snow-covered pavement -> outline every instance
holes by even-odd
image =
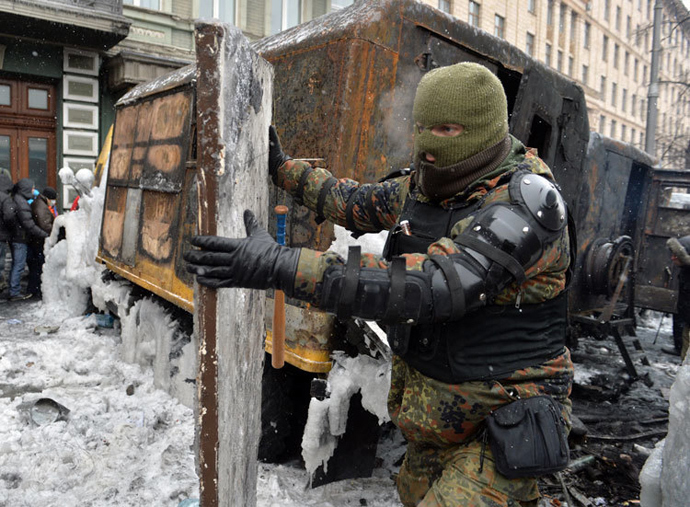
[[[192,411],[153,385],[153,373],[121,360],[119,329],[98,328],[95,316],[70,318],[56,323],[50,318],[56,313],[40,302],[0,303],[0,507],[67,507],[176,506],[185,499],[198,497],[194,444],[194,420]],[[258,464],[257,505],[264,507],[349,506],[387,507],[400,505],[390,476],[393,465],[385,454],[387,448],[382,445],[382,464],[372,478],[343,481],[313,489],[307,487],[307,474],[301,467]],[[29,410],[40,398],[50,398],[70,410],[66,419],[43,425],[33,424]],[[58,326],[56,333],[41,332],[40,326]]]

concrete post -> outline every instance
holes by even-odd
[[[267,224],[269,208],[268,147],[268,130],[271,120],[272,98],[272,67],[251,49],[249,42],[238,28],[218,23],[197,23],[195,32],[197,60],[197,182],[199,201],[199,233],[241,238],[246,235],[242,218],[245,209],[252,209],[263,226]],[[249,507],[256,505],[257,458],[260,430],[265,292],[235,289],[210,290],[197,285],[195,289],[195,331],[199,340],[198,411],[198,429],[200,497],[202,507],[228,506]]]

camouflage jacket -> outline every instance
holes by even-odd
[[[319,196],[324,185],[329,187],[322,202],[322,213],[325,218],[344,227],[348,227],[346,212],[349,203],[354,224],[359,231],[376,232],[392,228],[396,224],[406,199],[415,198],[424,201],[425,197],[417,192],[413,192],[411,176],[403,176],[378,183],[362,184],[346,178],[336,180],[327,170],[310,166],[306,161],[290,160],[281,165],[275,182],[294,196],[301,198],[304,205],[313,210],[317,209]],[[526,304],[543,302],[555,297],[565,289],[566,273],[570,262],[568,236],[565,228],[560,239],[546,246],[542,258],[526,271],[526,280],[521,287],[515,282],[502,291],[494,300],[495,304],[513,304],[521,292],[521,302]],[[481,201],[478,210],[494,202],[510,200],[506,175],[519,170],[526,170],[553,180],[552,172],[533,150],[527,150],[517,139],[512,138],[511,153],[494,171],[469,186],[466,190],[450,199],[439,203],[440,207],[449,207],[458,201],[472,202]],[[295,281],[294,297],[318,305],[323,274],[329,266],[344,263],[344,259],[336,253],[302,249]],[[473,218],[473,214],[455,224],[449,236],[431,244],[427,252],[404,254],[408,270],[421,270],[429,255],[450,255],[458,252],[460,247],[452,240],[464,231]],[[362,254],[362,267],[387,269],[388,264],[380,255]]]
[[[395,355],[393,359],[388,406],[392,421],[400,428],[407,441],[431,448],[447,448],[475,439],[487,415],[494,409],[519,397],[549,394],[562,403],[562,414],[569,427],[571,406],[569,398],[573,376],[573,366],[567,348],[564,353],[541,364],[515,371],[501,379],[447,384],[424,375]],[[331,186],[321,203],[324,217],[347,228],[346,212],[349,200],[355,227],[361,231],[376,232],[393,227],[402,211],[405,200],[409,198],[426,199],[411,187],[411,176],[405,176],[371,184],[362,184],[349,179],[334,180],[329,172],[320,168],[312,169],[306,162],[291,160],[283,164],[277,175],[277,184],[298,198],[310,209],[317,210],[320,191],[326,185]],[[541,258],[525,272],[527,280],[519,288],[516,281],[504,289],[494,300],[495,304],[513,304],[521,292],[523,303],[539,303],[555,297],[564,290],[567,270],[570,262],[568,235],[565,229],[561,237],[546,247]],[[462,200],[470,203],[479,202],[479,209],[493,202],[509,200],[507,176],[519,170],[527,170],[553,180],[551,171],[533,150],[528,150],[514,138],[511,153],[496,170],[470,185],[465,191],[438,205],[446,208]],[[328,266],[345,261],[336,253],[302,249],[295,281],[295,297],[318,304],[323,276]],[[420,270],[429,255],[450,255],[458,252],[459,247],[452,240],[472,222],[473,214],[452,226],[450,237],[432,243],[426,252],[405,255],[408,270]],[[387,263],[380,255],[362,254],[362,267],[387,268]]]

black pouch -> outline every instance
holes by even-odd
[[[567,467],[569,460],[569,451],[565,426],[565,422],[562,417],[557,402],[548,396],[537,396],[514,401],[492,412],[487,418],[487,426],[490,446],[493,454],[497,470],[507,478],[531,477],[554,473]]]

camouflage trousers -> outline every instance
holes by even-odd
[[[568,350],[538,366],[515,371],[510,377],[499,380],[474,381],[453,385],[440,382],[423,375],[394,355],[388,404],[392,421],[398,426],[408,442],[407,452],[397,480],[397,487],[404,506],[441,507],[502,507],[535,506],[540,495],[534,478],[509,480],[497,472],[489,446],[485,446],[483,464],[481,462],[484,419],[496,408],[516,399],[548,394],[561,403],[562,413],[569,430],[571,406],[569,397],[574,370]]]
[[[496,471],[490,448],[486,446],[482,461],[482,440],[475,440],[468,444],[442,449],[410,443],[397,479],[397,487],[401,501],[405,507],[536,507],[540,496],[536,479],[532,478],[508,479]]]

